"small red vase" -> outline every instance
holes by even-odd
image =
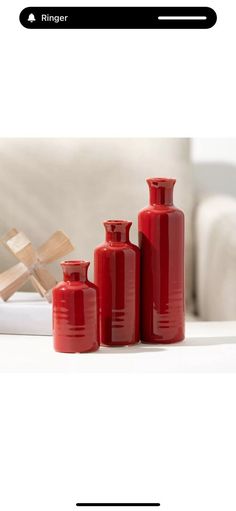
[[[184,214],[173,205],[173,190],[176,179],[158,178],[151,178],[147,180],[150,191],[150,205],[140,212],[138,221],[139,225],[139,241],[141,253],[141,341],[145,343],[174,343],[184,339]]]
[[[53,290],[53,325],[54,347],[56,351],[67,353],[79,353],[95,351],[99,348],[99,328],[98,305],[98,292],[97,287],[88,280],[87,276],[88,268],[90,263],[83,261],[66,261],[61,263],[64,277],[64,281],[58,284]]]
[[[94,258],[94,280],[99,289],[100,311],[100,343],[107,346],[118,346],[131,345],[139,342],[139,293],[140,271],[140,257],[139,248],[130,242],[129,237],[129,233],[132,223],[125,221],[115,221],[112,220],[104,222],[106,233],[106,242],[95,249]]]

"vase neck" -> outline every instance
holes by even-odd
[[[88,268],[90,263],[85,261],[65,261],[61,263],[61,265],[63,272],[64,281],[68,282],[86,282],[88,279],[87,272],[88,274]]]
[[[147,181],[149,187],[150,195],[150,205],[154,206],[157,205],[173,205],[173,191],[176,180],[167,178],[148,178]]]
[[[105,222],[104,223],[104,224],[106,232],[106,241],[109,242],[129,242],[129,233],[132,222],[125,221],[119,220],[110,220]]]

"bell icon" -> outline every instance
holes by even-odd
[[[36,21],[35,17],[33,13],[31,13],[30,15],[29,13],[28,20],[28,21],[32,23],[32,22]]]

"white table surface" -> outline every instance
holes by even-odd
[[[189,322],[186,326],[186,341],[173,345],[145,345],[141,344],[128,348],[100,348],[99,352],[88,354],[65,354],[55,353],[53,349],[52,337],[8,335],[0,335],[0,372],[109,372],[155,372],[159,373],[174,372],[182,373],[197,372],[236,372],[236,322]]]

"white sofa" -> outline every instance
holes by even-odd
[[[37,247],[55,230],[62,228],[71,238],[77,250],[68,257],[85,258],[92,261],[94,247],[104,240],[103,219],[122,217],[133,221],[132,240],[137,243],[137,212],[148,203],[148,189],[145,182],[145,178],[152,175],[163,175],[176,177],[175,203],[184,210],[186,217],[186,292],[188,312],[206,320],[215,319],[236,319],[235,298],[230,295],[229,278],[226,288],[224,278],[225,272],[215,264],[211,265],[210,254],[222,236],[222,227],[218,237],[216,226],[218,218],[210,213],[216,207],[217,200],[206,198],[199,188],[198,173],[191,163],[191,144],[189,139],[0,139],[0,235],[12,227],[25,231]],[[229,218],[233,226],[235,215],[234,209],[236,200],[225,197],[221,210],[221,218]],[[0,246],[0,272],[8,268],[16,261]],[[230,247],[227,262],[230,266],[230,280],[236,285],[236,265],[233,251]],[[60,278],[60,269],[57,263],[51,270]],[[224,245],[232,242],[224,237]],[[217,233],[212,241],[212,231]],[[206,272],[209,279],[206,287]],[[219,280],[220,269],[223,276]]]
[[[236,320],[236,168],[228,164],[215,162],[192,166],[195,195],[195,204],[193,221],[194,229],[194,274],[195,312],[202,320],[215,321]]]

